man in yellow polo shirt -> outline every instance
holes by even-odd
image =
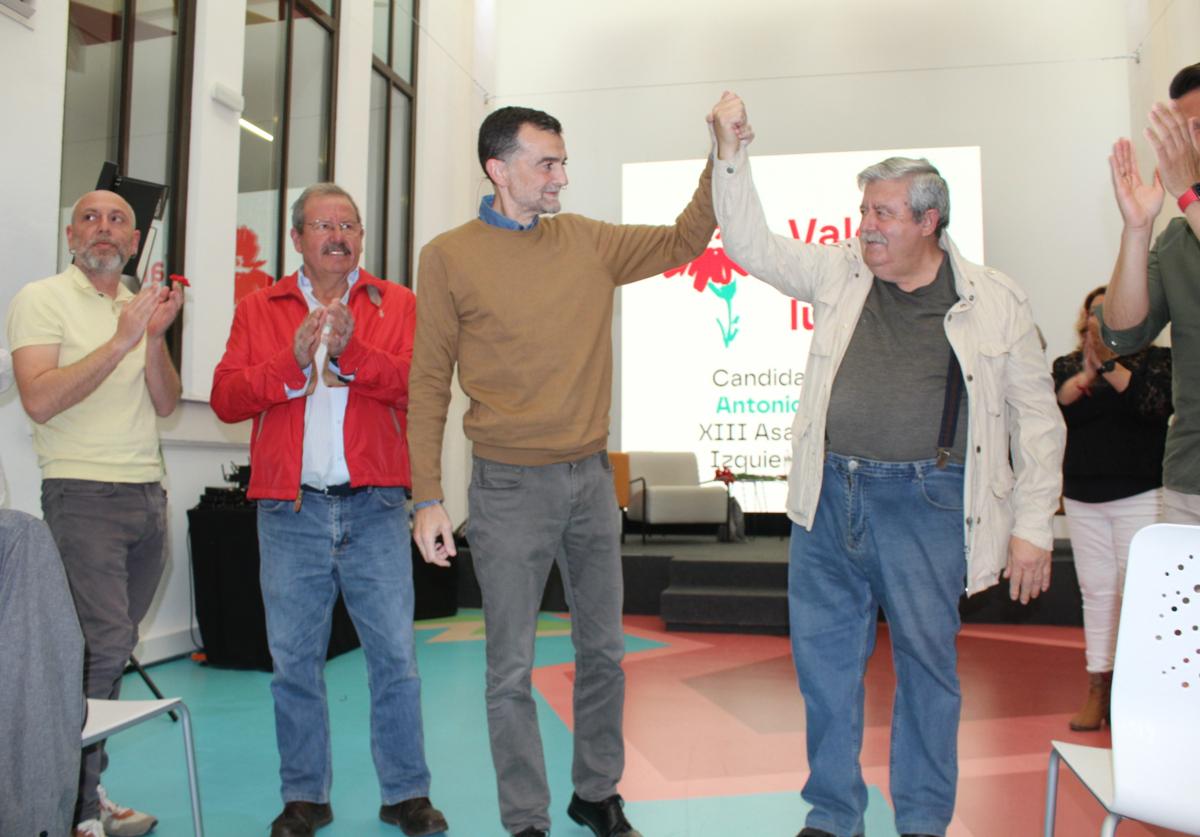
[[[66,231],[74,261],[64,272],[22,287],[10,305],[7,326],[14,371],[22,403],[33,424],[33,441],[42,471],[42,508],[62,557],[85,641],[84,691],[89,698],[118,698],[122,673],[137,641],[138,625],[148,610],[162,574],[165,558],[166,501],[156,418],[172,413],[180,397],[181,382],[167,351],[164,334],[182,306],[182,290],[149,283],[135,295],[121,283],[121,270],[136,249],[139,237],[132,208],[116,193],[96,190],[79,198]],[[102,744],[84,750],[74,837],[136,837],[154,828],[156,818],[111,802],[98,782],[106,761]]]

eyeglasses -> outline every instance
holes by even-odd
[[[331,221],[318,219],[307,223],[305,225],[319,235],[327,235],[333,232],[335,229],[344,234],[356,234],[362,231],[362,225],[357,222],[353,222],[345,221],[336,223]]]

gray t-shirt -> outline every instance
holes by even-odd
[[[906,462],[936,457],[951,349],[944,330],[944,316],[958,300],[951,263],[945,256],[934,282],[908,293],[901,290],[893,283],[875,279],[833,384],[827,416],[827,449],[835,453],[888,462]],[[952,461],[963,463],[967,432],[967,399],[963,391],[952,450]]]

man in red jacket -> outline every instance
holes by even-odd
[[[377,279],[358,267],[363,231],[358,209],[350,195],[332,183],[320,183],[305,189],[293,206],[291,239],[304,260],[301,270],[244,299],[237,307],[225,353],[214,374],[211,404],[218,417],[230,423],[252,418],[250,499],[257,500],[262,589],[275,676],[272,680],[284,810],[272,824],[271,837],[307,837],[332,820],[330,735],[323,676],[333,606],[340,588],[364,648],[371,695],[372,751],[381,789],[380,818],[412,836],[445,831],[447,821],[428,799],[430,776],[425,758],[412,620],[414,599],[406,508],[410,469],[405,429],[415,310],[414,295],[405,287]]]

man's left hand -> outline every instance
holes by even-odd
[[[1048,589],[1051,577],[1051,552],[1040,548],[1025,540],[1014,535],[1010,539],[1007,565],[1002,576],[1010,581],[1010,599],[1026,604]]]
[[[326,322],[331,328],[327,343],[330,358],[337,358],[345,348],[353,332],[354,326],[354,319],[350,311],[339,299],[327,307],[327,317]]]
[[[174,283],[170,283],[170,290],[160,285],[158,292],[159,300],[146,326],[146,333],[148,338],[157,338],[163,335],[177,316],[183,304],[183,291],[181,285]]]

